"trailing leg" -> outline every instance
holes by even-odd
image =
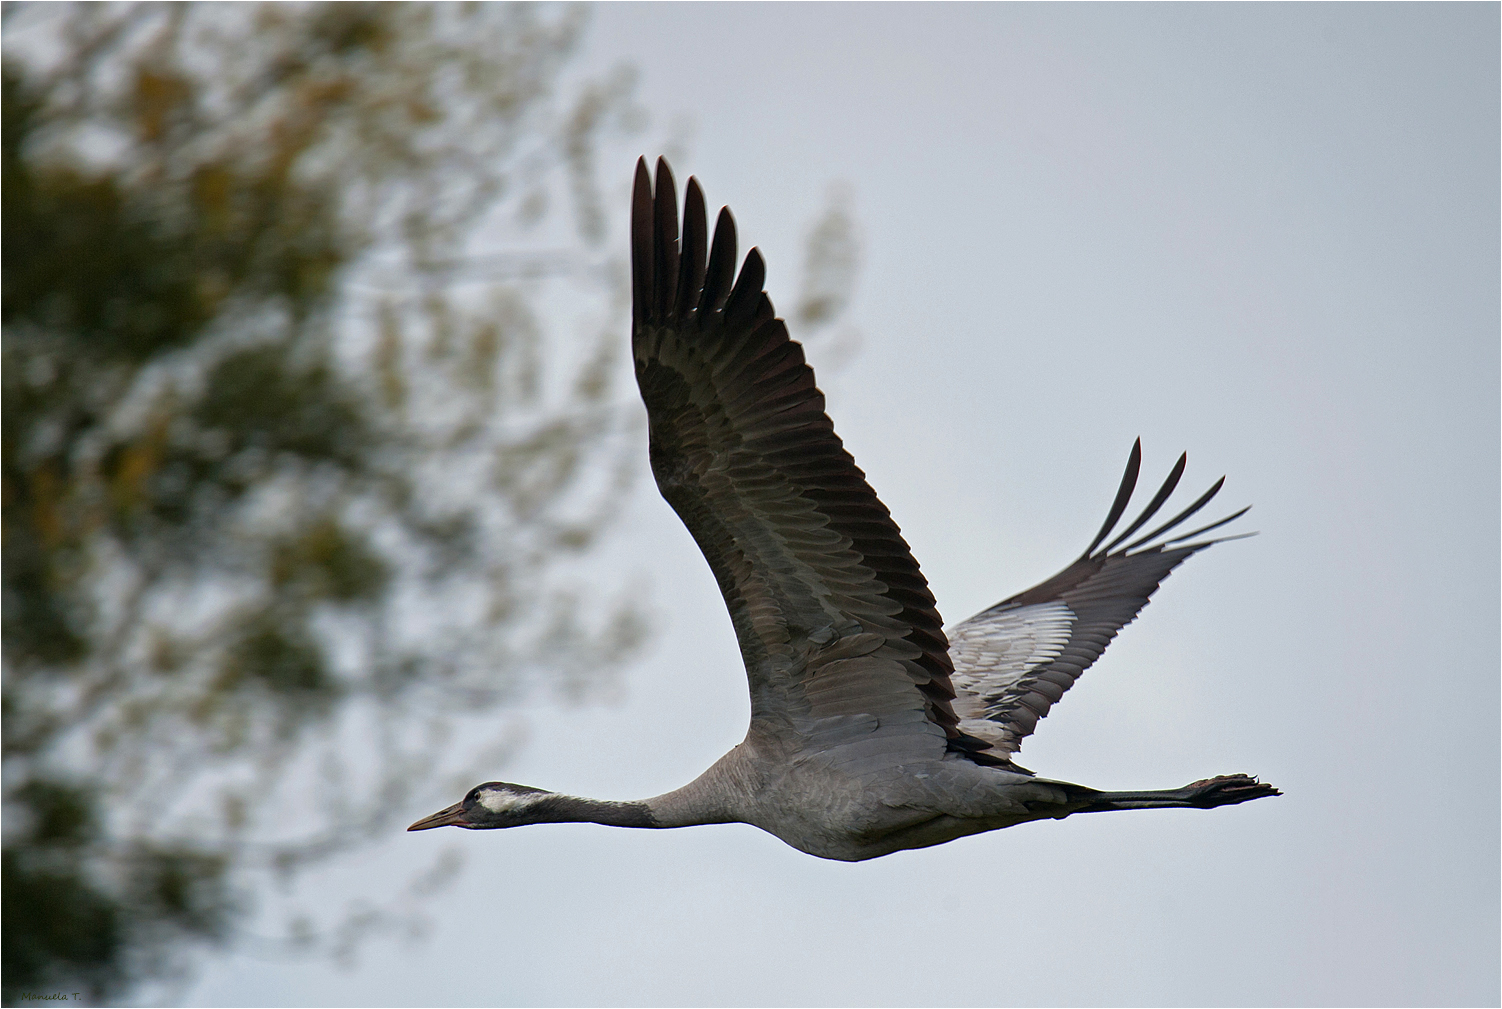
[[[1091,812],[1159,808],[1196,808],[1207,809],[1283,794],[1272,785],[1260,782],[1254,777],[1242,774],[1234,774],[1200,780],[1178,789],[1123,792],[1107,792],[1082,789],[1080,799],[1089,803],[1074,812]]]

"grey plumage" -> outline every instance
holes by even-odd
[[[855,861],[1037,819],[1106,810],[1227,805],[1279,793],[1245,774],[1208,779],[1175,790],[1111,793],[1040,778],[1010,761],[1023,739],[1140,609],[1170,570],[1215,539],[1176,545],[1240,516],[1241,512],[1182,537],[1162,539],[1212,500],[1221,482],[1173,519],[1122,547],[1167,502],[1184,470],[1183,457],[1141,515],[1100,551],[1127,507],[1141,464],[1137,444],[1107,521],[1083,555],[1058,575],[967,620],[946,636],[931,592],[896,525],[833,430],[812,372],[762,289],[765,265],[754,248],[735,277],[735,228],[727,208],[708,242],[703,192],[691,178],[685,195],[682,240],[672,174],[659,158],[655,191],[644,160],[638,163],[632,215],[633,360],[649,420],[651,465],[661,493],[683,520],[716,575],[739,641],[751,692],[752,720],[745,740],[685,788],[637,803],[605,803],[496,781],[476,787],[460,802],[411,826],[412,831],[446,825],[481,829],[580,820],[635,827],[670,827],[719,822],[753,823],[814,856]]]

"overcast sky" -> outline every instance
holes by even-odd
[[[200,1004],[479,1005],[1495,1004],[1499,996],[1499,508],[1498,5],[615,5],[597,7],[583,69],[634,62],[658,138],[679,115],[695,127],[675,168],[736,212],[743,243],[764,249],[774,303],[794,307],[807,229],[833,180],[848,183],[866,254],[851,314],[864,345],[848,368],[821,377],[838,430],[901,525],[951,623],[1050,575],[1085,547],[1107,509],[1133,438],[1143,437],[1147,484],[1188,449],[1187,495],[1226,473],[1225,505],[1255,504],[1243,525],[1261,536],[1217,547],[1187,563],[1023,747],[1022,763],[1048,776],[1105,788],[1173,787],[1215,773],[1256,772],[1286,795],[1213,812],[1154,811],[1036,823],[855,865],[815,860],[746,825],[652,832],[579,825],[405,835],[316,879],[334,901],[408,871],[446,843],[467,854],[466,874],[431,906],[441,924],[425,943],[374,941],[351,970],[232,957],[211,967],[187,998]],[[603,566],[649,571],[658,635],[615,705],[531,712],[529,746],[494,776],[599,798],[642,798],[686,783],[743,736],[749,707],[734,638],[707,566],[644,473]],[[622,226],[632,158],[616,167]]]

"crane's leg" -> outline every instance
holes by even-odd
[[[1072,812],[1089,812],[1157,808],[1213,808],[1282,794],[1279,790],[1248,775],[1236,774],[1204,779],[1178,789],[1124,792],[1081,790],[1086,793],[1078,797],[1088,803]]]

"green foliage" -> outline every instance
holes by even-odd
[[[619,496],[634,438],[620,438],[611,382],[625,308],[621,269],[599,253],[607,233],[592,169],[601,137],[632,125],[628,74],[579,85],[571,105],[557,96],[582,24],[578,12],[517,5],[8,5],[3,74],[3,424],[0,428],[4,550],[4,992],[8,1002],[20,991],[72,986],[104,999],[180,971],[193,944],[235,940],[268,875],[316,862],[402,822],[413,793],[474,756],[448,752],[447,720],[483,713],[544,671],[566,696],[583,696],[642,639],[641,616],[571,582],[568,560],[598,541]],[[565,328],[539,324],[541,301],[570,307]],[[311,801],[292,786],[315,767],[321,791]],[[291,839],[275,828],[289,808],[307,832]],[[572,230],[547,209],[572,206]]]
[[[139,843],[122,855],[99,844],[100,825],[89,789],[34,778],[6,798],[24,813],[25,824],[5,844],[0,879],[6,964],[8,992],[43,987],[35,982],[63,978],[82,986],[94,1000],[102,997],[126,980],[128,956],[141,944],[130,935],[148,921],[153,928],[205,938],[223,935],[231,905],[224,884],[225,858],[211,854]],[[108,862],[127,881],[123,892],[98,885],[83,868],[95,861]]]
[[[332,693],[337,687],[325,667],[320,651],[305,635],[297,633],[295,623],[285,625],[268,612],[249,621],[229,652],[219,686],[220,690],[231,691],[256,686],[286,695],[308,698]]]
[[[42,102],[8,66],[3,81],[5,219],[4,224],[4,322],[8,327],[26,323],[57,333],[66,333],[77,350],[95,358],[141,361],[160,351],[185,344],[212,315],[213,305],[195,283],[192,242],[172,233],[144,213],[111,177],[91,177],[70,166],[33,166],[22,154],[22,146],[44,123]]]
[[[125,949],[120,901],[84,880],[75,859],[64,859],[59,867],[37,857],[47,852],[23,838],[7,844],[0,859],[0,895],[6,975],[17,978],[13,988],[7,981],[7,1002],[13,1004],[17,992],[33,987],[35,981],[64,978],[85,988],[93,1001],[122,982]]]
[[[311,524],[297,536],[275,546],[270,577],[280,596],[295,592],[305,599],[329,599],[347,603],[378,598],[388,583],[389,573],[386,563],[360,540],[352,536],[332,518],[324,518]]]
[[[359,408],[323,361],[309,368],[295,368],[282,349],[274,346],[250,348],[230,355],[215,363],[193,417],[205,430],[225,436],[214,447],[227,458],[250,449],[270,455],[283,453],[350,465],[355,464],[371,437]]]

